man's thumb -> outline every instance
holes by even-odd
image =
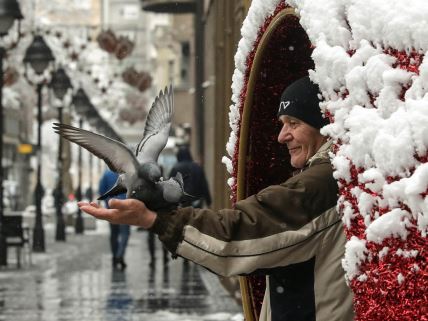
[[[123,208],[122,204],[121,203],[125,200],[117,199],[110,199],[108,203],[109,207],[109,208],[114,209],[118,209]]]
[[[109,202],[109,207],[115,209],[123,210],[125,209],[129,209],[136,206],[135,202],[139,202],[138,200],[132,199],[111,199]]]

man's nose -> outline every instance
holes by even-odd
[[[292,139],[292,137],[288,129],[288,126],[284,125],[283,126],[278,136],[278,141],[280,144],[284,144],[288,142]]]

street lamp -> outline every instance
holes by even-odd
[[[73,97],[72,102],[76,110],[79,115],[79,127],[81,128],[83,124],[82,116],[88,111],[89,111],[92,105],[88,97],[83,89],[79,88],[76,93]],[[79,147],[78,160],[78,185],[76,193],[76,197],[78,201],[82,200],[82,149],[83,148]],[[77,215],[75,223],[75,230],[76,234],[82,234],[84,231],[84,224],[80,208],[78,208]]]
[[[3,161],[2,163],[3,155],[3,144],[4,122],[4,117],[2,96],[3,86],[3,60],[5,53],[5,48],[0,46],[0,266],[4,266],[7,265],[7,249],[4,222],[3,185]],[[0,0],[0,38],[6,35],[16,19],[23,19],[18,2],[15,0]]]
[[[37,151],[38,160],[37,175],[37,179],[35,192],[36,214],[36,219],[33,234],[33,251],[38,252],[45,252],[45,241],[42,217],[42,212],[41,205],[43,193],[43,188],[41,182],[41,173],[42,153],[41,136],[42,114],[42,94],[43,80],[37,84],[38,104],[38,128]],[[33,41],[27,49],[24,59],[24,63],[30,64],[36,73],[36,74],[41,75],[52,61],[54,61],[54,57],[51,50],[47,45],[42,36],[36,35],[33,40]]]
[[[63,169],[62,146],[62,139],[60,135],[58,137],[59,141],[58,148],[58,177],[57,184],[54,195],[55,199],[56,214],[57,218],[56,232],[55,239],[58,241],[66,241],[65,224],[63,215],[62,210],[62,206],[64,202],[63,183]],[[59,123],[63,123],[63,99],[69,89],[72,88],[71,82],[68,76],[63,68],[59,68],[53,73],[50,85],[54,93],[55,97],[61,101],[61,103],[58,107],[58,119]]]

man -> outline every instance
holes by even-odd
[[[211,198],[207,181],[203,168],[193,160],[188,146],[184,145],[179,147],[176,155],[177,159],[177,163],[173,167],[170,173],[169,177],[175,177],[178,172],[182,173],[184,180],[184,188],[186,193],[195,197],[197,200],[189,200],[185,203],[180,204],[183,206],[191,206],[195,208],[202,208],[204,205],[211,206]]]
[[[113,269],[117,269],[124,270],[127,266],[127,265],[124,259],[125,254],[130,234],[130,226],[125,224],[114,224],[110,223],[110,245],[112,256],[112,265]],[[99,185],[99,194],[103,195],[113,187],[118,177],[118,174],[110,170],[106,170],[100,180]],[[119,199],[125,199],[127,194],[120,194],[115,197]],[[109,208],[108,202],[110,198],[109,198],[104,201],[105,203],[105,207]]]
[[[135,200],[111,201],[111,210],[98,209],[95,204],[79,203],[82,210],[100,219],[142,226],[155,232],[172,253],[189,259],[219,274],[227,276],[254,273],[266,273],[268,280],[260,320],[285,321],[353,321],[352,294],[345,282],[341,261],[344,251],[345,239],[340,218],[336,210],[338,188],[333,176],[328,154],[331,143],[319,133],[319,129],[327,123],[319,109],[318,87],[310,81],[307,76],[290,85],[283,93],[278,114],[282,127],[278,137],[278,142],[286,145],[290,153],[292,166],[302,170],[284,183],[267,187],[258,193],[236,203],[235,210],[227,209],[216,211],[204,209],[183,208],[170,213],[156,213],[147,209],[144,204]]]

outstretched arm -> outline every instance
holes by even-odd
[[[157,214],[147,208],[143,202],[135,199],[127,199],[123,200],[117,199],[111,199],[109,202],[109,208],[103,208],[94,202],[89,203],[85,202],[79,202],[78,205],[81,210],[99,219],[106,220],[113,224],[122,224],[139,226],[147,229],[151,228],[157,216]]]

